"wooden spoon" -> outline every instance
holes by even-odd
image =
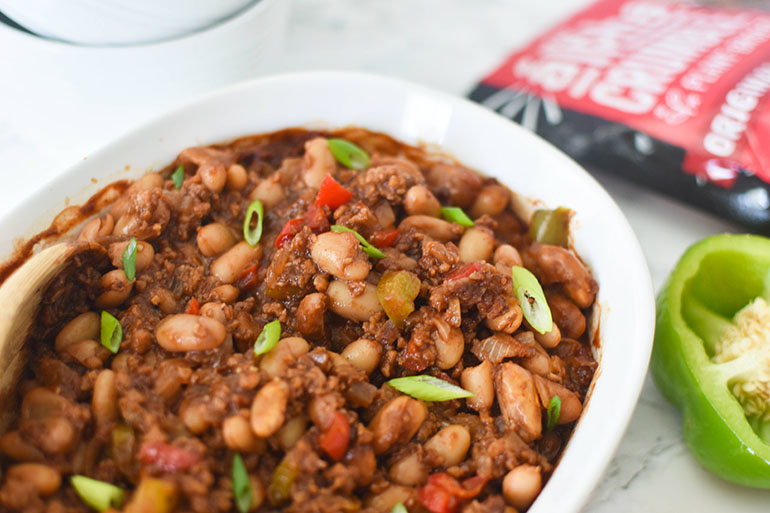
[[[39,309],[43,294],[56,276],[63,272],[73,271],[78,263],[84,261],[83,256],[88,261],[97,261],[108,258],[104,247],[95,243],[84,241],[72,241],[51,246],[41,251],[30,258],[7,278],[0,288],[0,406],[0,433],[4,433],[12,419],[13,405],[15,387],[28,360],[24,345]]]

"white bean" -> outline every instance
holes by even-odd
[[[518,250],[513,246],[506,244],[501,244],[495,251],[493,255],[493,261],[499,272],[506,275],[510,275],[512,266],[522,266],[523,262]]]
[[[249,195],[249,200],[260,200],[266,210],[282,202],[285,198],[284,190],[280,182],[280,176],[275,174],[259,182],[253,191]]]
[[[485,214],[491,216],[497,215],[503,211],[507,205],[510,198],[510,193],[505,187],[498,185],[489,185],[482,188],[475,200],[470,211],[472,218],[478,218]]]
[[[508,426],[516,429],[519,435],[526,441],[531,441],[540,437],[542,430],[542,418],[540,402],[532,375],[525,369],[512,362],[505,362],[497,366],[495,377],[495,390],[502,415]]]
[[[116,376],[115,372],[108,369],[103,369],[97,376],[94,382],[94,386],[92,398],[92,409],[97,420],[103,423],[109,421],[114,420],[117,414],[117,399]]]
[[[100,281],[100,285],[103,291],[96,299],[95,304],[97,307],[105,309],[114,308],[118,306],[122,303],[129,297],[133,287],[133,282],[129,281],[122,269],[115,269],[104,274]]]
[[[345,347],[341,354],[351,365],[362,370],[370,375],[379,365],[383,350],[382,346],[376,341],[364,338],[359,338]]]
[[[382,454],[396,444],[402,444],[408,442],[417,432],[427,417],[427,409],[422,403],[408,396],[399,396],[384,404],[371,421],[368,427],[373,434],[373,447],[376,454]]]
[[[429,468],[421,460],[419,453],[413,452],[392,464],[389,470],[388,475],[391,481],[400,485],[413,486],[417,486],[425,482],[429,472]]]
[[[223,164],[206,162],[199,167],[197,173],[200,177],[202,183],[206,188],[215,193],[221,192],[223,190],[227,180],[227,171]]]
[[[508,309],[497,317],[485,319],[485,323],[490,330],[513,334],[519,328],[522,322],[523,316],[521,308],[516,299],[510,296],[505,298],[508,305]]]
[[[213,298],[217,299],[227,304],[234,303],[237,299],[239,294],[239,290],[235,286],[226,284],[215,287],[215,288],[211,290]]]
[[[216,278],[221,282],[226,284],[233,283],[248,266],[258,261],[262,255],[262,248],[258,243],[255,247],[251,247],[246,241],[241,241],[233,246],[211,263],[210,270],[210,274]]]
[[[425,215],[410,215],[401,221],[399,225],[399,231],[404,232],[413,227],[417,232],[426,234],[432,238],[445,243],[458,237],[463,232],[463,228],[459,225],[437,218]]]
[[[240,190],[244,188],[248,182],[248,176],[247,172],[243,166],[237,163],[229,166],[227,170],[227,176],[226,185],[231,190]]]
[[[302,436],[306,432],[307,422],[304,416],[298,415],[285,422],[278,432],[277,435],[279,445],[286,451],[290,450]]]
[[[147,242],[141,241],[137,241],[136,246],[135,269],[137,273],[142,271],[150,266],[154,258],[155,254],[153,246]],[[113,265],[119,269],[123,269],[123,261],[122,257],[129,241],[111,243],[107,251]]]
[[[277,432],[279,428],[283,425],[290,391],[288,385],[282,380],[278,378],[274,378],[260,389],[254,398],[251,409],[251,426],[254,433],[261,438],[266,438]]]
[[[534,500],[540,492],[542,485],[542,479],[539,467],[527,464],[517,466],[505,475],[502,485],[503,495],[506,501],[511,505],[520,510],[526,509]]]
[[[364,292],[360,295],[354,297],[350,292],[347,285],[344,281],[334,280],[329,285],[327,291],[330,301],[330,307],[331,311],[339,315],[348,319],[361,322],[366,321],[373,315],[383,310],[377,295],[376,286],[366,283]]]
[[[447,426],[443,428],[425,443],[425,448],[432,451],[438,455],[442,461],[441,466],[448,467],[457,465],[464,461],[470,447],[471,439],[468,429],[464,426],[455,424]]]
[[[338,278],[350,281],[359,281],[365,279],[371,269],[371,265],[366,255],[363,251],[357,239],[350,233],[343,233],[327,232],[319,235],[311,246],[311,257],[321,270]]]
[[[89,221],[83,228],[78,236],[78,240],[94,241],[101,237],[104,237],[111,234],[114,228],[114,219],[112,215],[108,213],[102,218],[97,217]]]
[[[175,314],[165,318],[155,327],[155,336],[160,346],[169,351],[174,352],[211,349],[220,346],[224,341],[227,335],[225,327],[220,321],[206,317],[189,314]]]
[[[229,227],[221,223],[214,222],[201,227],[198,231],[196,238],[196,242],[200,252],[205,256],[210,257],[218,255],[228,250],[236,243],[236,239]]]
[[[404,208],[409,215],[425,215],[433,217],[439,217],[441,206],[438,200],[426,186],[422,185],[413,185],[407,192],[404,199]]]
[[[84,366],[90,369],[96,369],[101,367],[106,359],[110,356],[110,352],[98,342],[94,340],[82,340],[68,345],[65,352]]]
[[[225,419],[222,424],[222,435],[226,445],[231,449],[235,451],[248,452],[256,452],[262,444],[254,433],[248,420],[239,414],[237,414]]]
[[[263,356],[259,363],[260,369],[267,373],[270,377],[278,377],[283,375],[290,364],[298,358],[309,351],[310,347],[307,341],[300,337],[288,337],[278,341],[274,349]]]
[[[488,230],[481,228],[472,228],[466,230],[459,243],[458,248],[460,260],[465,263],[471,263],[479,261],[486,261],[492,254],[495,242],[493,236]]]
[[[85,312],[72,319],[60,330],[55,339],[55,350],[60,353],[65,351],[67,347],[73,343],[89,339],[98,339],[100,336],[100,315],[94,312]]]
[[[542,334],[533,329],[535,339],[545,348],[554,348],[560,343],[561,339],[561,333],[558,327],[553,321],[551,330],[547,332]]]
[[[7,481],[18,481],[32,484],[40,496],[48,496],[56,492],[59,488],[61,484],[61,474],[51,466],[39,463],[22,463],[11,466],[7,471],[6,476]]]
[[[435,365],[441,369],[448,369],[454,366],[461,358],[465,348],[464,337],[461,329],[450,325],[441,319],[435,318],[434,324],[436,328],[432,336],[437,353]]]
[[[461,375],[461,384],[464,389],[474,394],[474,397],[467,398],[466,402],[469,407],[477,411],[488,410],[492,407],[495,395],[492,375],[493,365],[488,361],[484,361],[475,367],[468,367],[464,369]]]
[[[218,321],[224,325],[227,321],[227,320],[224,308],[226,306],[222,303],[214,302],[209,302],[200,306],[199,311],[201,316],[207,317]]]
[[[308,187],[314,188],[318,188],[326,175],[331,174],[333,175],[336,168],[336,161],[328,147],[327,139],[320,137],[311,140],[305,143],[305,154],[303,158],[304,175],[303,175],[305,183]]]

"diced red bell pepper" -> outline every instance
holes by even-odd
[[[285,243],[290,241],[301,229],[304,224],[304,220],[300,218],[296,218],[288,221],[284,226],[276,239],[275,243],[276,247],[280,249]]]
[[[475,272],[480,270],[482,268],[482,264],[479,262],[473,262],[473,263],[462,266],[456,269],[451,273],[447,277],[447,281],[451,281],[468,277]]]
[[[378,231],[373,233],[369,239],[369,242],[378,248],[392,247],[398,237],[400,233],[398,229],[387,231]]]
[[[142,464],[147,465],[152,465],[162,471],[172,473],[186,470],[190,468],[200,461],[201,457],[198,453],[190,451],[162,442],[150,442],[142,444],[140,450],[139,459]]]
[[[345,414],[337,410],[333,415],[332,420],[328,428],[318,436],[318,443],[321,448],[332,460],[337,461],[343,457],[347,450],[350,437],[350,424]]]
[[[319,189],[315,202],[316,205],[324,206],[324,205],[328,206],[333,210],[337,208],[348,201],[352,198],[352,193],[339,183],[328,173],[324,178]]]
[[[258,271],[259,265],[255,263],[243,270],[235,282],[235,286],[242,290],[247,290],[257,285],[258,281]]]
[[[198,301],[194,298],[191,298],[189,302],[185,312],[188,314],[197,315],[199,314],[199,305]]]
[[[329,231],[330,225],[325,211],[322,205],[314,204],[309,206],[303,221],[313,232],[317,234]]]
[[[466,479],[461,483],[447,473],[437,473],[431,475],[424,486],[419,488],[418,493],[419,499],[426,508],[433,513],[455,513],[464,501],[474,498],[481,492],[488,478],[477,476]]]

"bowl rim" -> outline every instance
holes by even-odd
[[[628,268],[633,270],[624,286],[627,290],[632,303],[630,308],[638,321],[624,343],[630,344],[629,362],[630,372],[614,377],[626,394],[624,403],[604,406],[607,416],[601,419],[602,430],[597,435],[583,434],[581,438],[602,435],[592,450],[573,445],[585,420],[590,417],[593,426],[596,422],[596,395],[609,387],[593,387],[601,381],[596,378],[609,372],[600,364],[592,386],[591,397],[550,480],[530,509],[530,513],[544,513],[558,506],[562,511],[577,511],[585,504],[612,459],[634,411],[646,376],[652,345],[655,320],[655,308],[652,281],[639,243],[630,225],[616,203],[595,179],[569,157],[546,141],[506,118],[470,100],[397,78],[361,72],[321,70],[284,73],[245,81],[208,93],[159,115],[95,150],[83,160],[100,160],[148,134],[154,134],[166,124],[203,110],[208,106],[263,89],[270,89],[300,82],[306,85],[336,83],[345,83],[349,85],[386,87],[395,91],[394,96],[418,94],[480,118],[494,130],[508,131],[514,137],[520,138],[536,152],[545,154],[566,172],[578,174],[579,179],[608,211],[619,231],[613,242],[622,241]],[[78,162],[32,192],[23,202],[0,216],[0,233],[4,233],[4,227],[20,223],[29,225],[29,216],[23,212],[39,202],[51,189],[58,190],[70,179],[78,178],[84,163]],[[569,455],[576,454],[580,449],[584,454],[580,464],[579,486],[574,483],[575,477],[558,472]],[[549,493],[551,483],[560,482],[564,488]],[[116,179],[104,172],[105,184]],[[199,141],[200,145],[221,142],[222,138],[214,141]],[[390,134],[403,141],[403,135]],[[50,212],[41,217],[52,219]],[[495,174],[480,168],[481,173]],[[315,122],[308,117],[307,126]],[[6,261],[6,255],[0,255],[0,260]],[[608,314],[602,306],[602,317]],[[378,129],[361,124],[362,128]]]

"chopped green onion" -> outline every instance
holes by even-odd
[[[329,228],[334,232],[339,233],[347,232],[353,234],[360,243],[364,252],[370,257],[380,259],[386,256],[383,252],[371,244],[362,236],[357,231],[341,225],[333,225]]]
[[[102,512],[112,508],[120,508],[125,496],[125,491],[113,484],[93,479],[80,475],[73,475],[70,480],[73,487],[81,499],[90,507]]]
[[[233,459],[232,466],[232,487],[237,509],[241,513],[247,513],[253,502],[253,492],[250,480],[242,458],[240,454],[236,453]]]
[[[275,347],[279,340],[281,335],[281,324],[279,320],[274,320],[265,325],[255,341],[254,352],[256,356],[264,354],[270,351]]]
[[[114,354],[118,352],[122,339],[122,328],[120,322],[113,316],[106,311],[102,311],[101,316],[101,320],[100,337],[102,345]]]
[[[445,401],[462,398],[473,397],[474,394],[463,389],[444,380],[428,375],[415,375],[392,379],[386,382],[389,385],[399,391],[417,399],[428,401]]]
[[[180,164],[177,168],[172,174],[171,177],[177,190],[181,189],[185,176],[184,170],[184,166]]]
[[[123,269],[126,276],[129,281],[134,281],[136,272],[137,241],[135,237],[132,237],[122,254]]]
[[[338,162],[347,167],[352,169],[361,170],[368,168],[370,164],[370,158],[366,151],[354,144],[346,140],[337,138],[332,138],[327,140],[328,147],[332,154]]]
[[[393,506],[391,513],[408,513],[408,511],[406,507],[400,501]]]
[[[547,413],[547,432],[552,431],[557,424],[560,416],[561,400],[559,396],[555,395],[551,399],[548,406]]]
[[[522,312],[524,317],[533,329],[542,334],[549,332],[553,329],[552,315],[546,300],[543,290],[536,277],[526,268],[519,266],[512,266],[512,274],[514,290],[516,296],[521,305]]]
[[[463,210],[459,207],[441,207],[441,213],[442,217],[448,221],[457,223],[462,226],[469,227],[474,226],[474,223]]]
[[[243,226],[243,232],[244,238],[249,245],[253,247],[260,241],[263,227],[264,208],[261,200],[254,200],[249,206],[246,213]],[[257,215],[256,227],[252,230],[251,225],[251,220],[255,212]]]

